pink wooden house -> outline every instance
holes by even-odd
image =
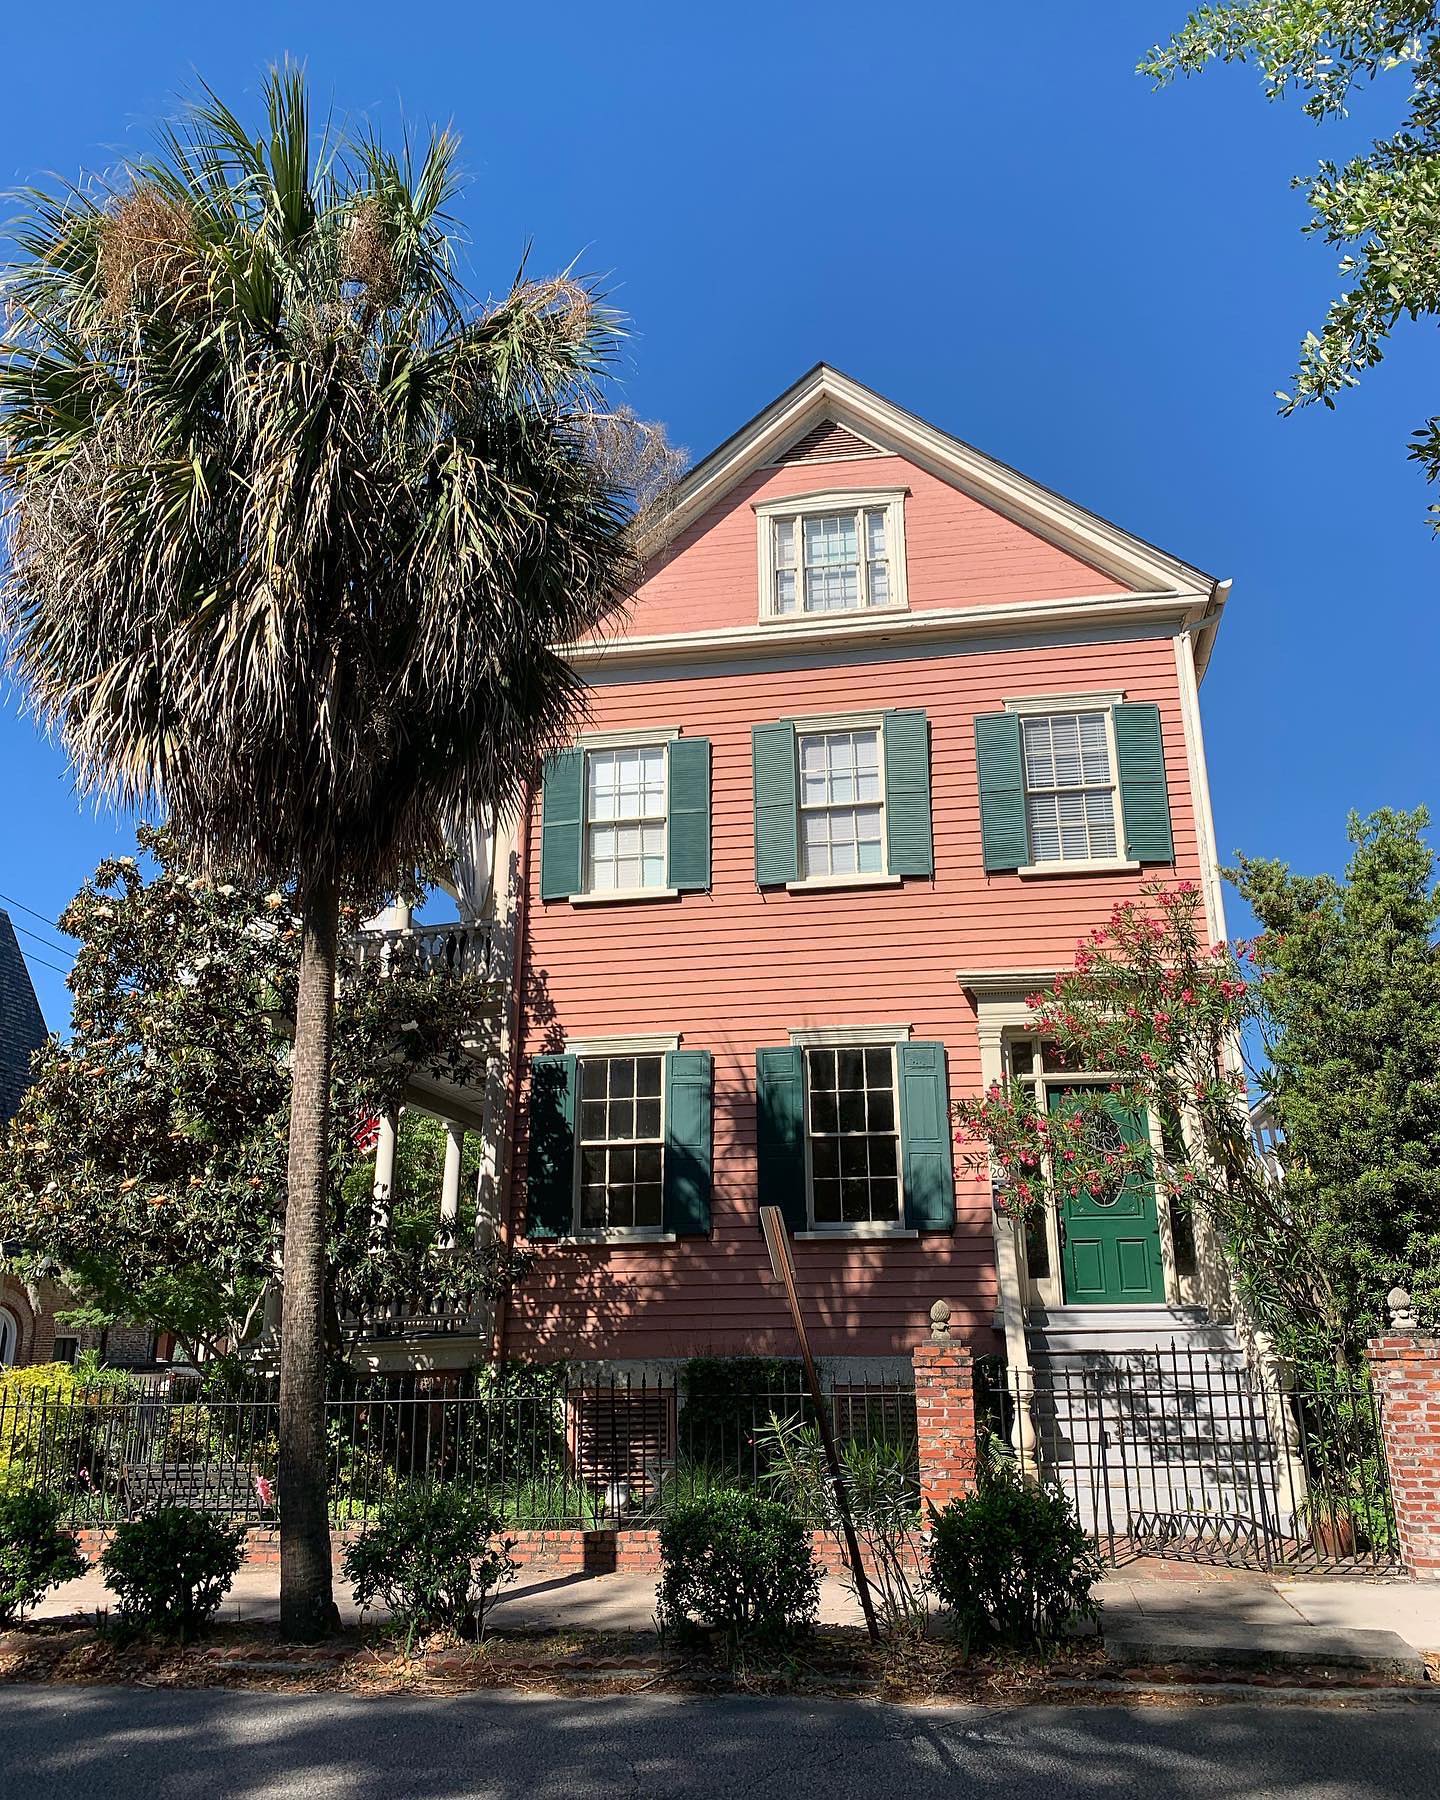
[[[1214,935],[1224,931],[1197,695],[1228,587],[820,365],[692,469],[623,624],[572,653],[589,686],[589,724],[537,783],[532,811],[494,856],[519,871],[507,941],[515,946],[516,1000],[488,1104],[458,1118],[487,1132],[486,1227],[534,1250],[534,1273],[448,1354],[579,1360],[626,1371],[696,1355],[791,1354],[794,1342],[757,1223],[762,1202],[784,1209],[817,1352],[860,1370],[906,1356],[942,1298],[957,1336],[1021,1362],[1066,1335],[1201,1325],[1222,1301],[1205,1252],[1151,1195],[1114,1218],[1099,1207],[1019,1233],[993,1209],[990,1182],[959,1163],[948,1120],[948,1098],[1013,1072],[1057,1104],[1068,1079],[1025,1031],[1024,996],[1071,958],[1076,940],[1149,877],[1197,881]]]

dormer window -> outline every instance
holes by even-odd
[[[758,504],[761,618],[782,618],[897,609],[906,605],[903,521],[903,490],[812,495]]]

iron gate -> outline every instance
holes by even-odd
[[[997,1453],[1022,1458],[1041,1480],[1064,1490],[1102,1551],[1114,1563],[1150,1556],[1269,1569],[1383,1572],[1398,1568],[1398,1544],[1380,1423],[1380,1401],[1363,1370],[1315,1370],[1282,1391],[1265,1383],[1238,1356],[1169,1350],[1063,1357],[1016,1380],[1002,1363],[981,1365]]]

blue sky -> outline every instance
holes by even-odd
[[[1278,419],[1272,392],[1287,385],[1301,331],[1318,322],[1333,286],[1335,253],[1300,234],[1305,208],[1288,179],[1390,122],[1383,85],[1344,127],[1317,129],[1292,106],[1266,106],[1252,71],[1228,68],[1159,95],[1131,71],[1141,51],[1183,18],[1183,0],[1086,7],[1040,0],[1024,8],[822,4],[495,7],[439,1],[421,9],[256,4],[238,8],[71,6],[59,48],[51,15],[22,7],[7,26],[7,105],[0,117],[0,186],[114,164],[200,75],[244,112],[266,64],[288,53],[305,61],[322,98],[391,130],[404,119],[452,121],[463,137],[474,284],[502,288],[530,239],[537,272],[571,262],[603,275],[635,324],[626,379],[631,402],[699,456],[820,358],[1202,568],[1235,578],[1234,598],[1202,693],[1220,847],[1277,855],[1308,871],[1344,865],[1346,810],[1429,801],[1440,742],[1433,696],[1440,640],[1434,594],[1440,551],[1425,522],[1426,488],[1404,453],[1407,434],[1433,407],[1440,362],[1430,327],[1403,329],[1385,365],[1335,411]],[[130,843],[129,828],[74,797],[59,753],[40,741],[11,698],[0,713],[0,893],[52,919],[101,855]],[[47,1019],[63,1027],[69,1007],[60,973],[32,964]],[[23,937],[26,952],[63,966],[65,956]],[[11,904],[15,923],[56,934]]]

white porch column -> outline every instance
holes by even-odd
[[[371,1246],[375,1252],[383,1248],[389,1234],[397,1139],[397,1115],[383,1114],[378,1123],[374,1179],[372,1191]]]
[[[464,1126],[447,1120],[445,1152],[440,1201],[439,1228],[437,1242],[442,1249],[452,1249],[456,1247],[458,1213],[465,1133]]]

